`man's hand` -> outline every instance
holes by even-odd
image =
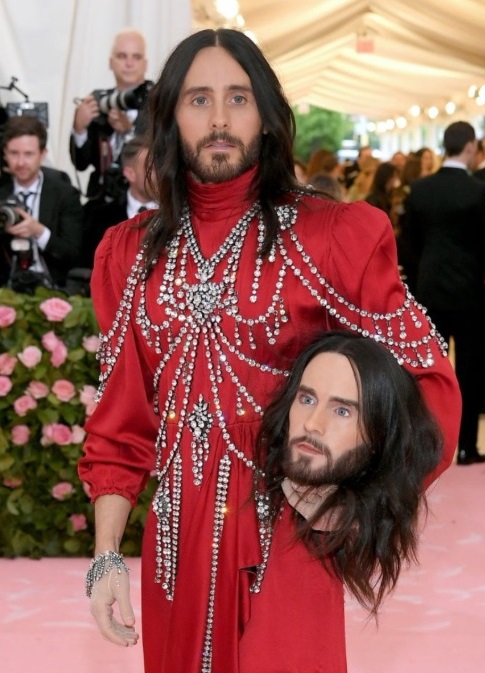
[[[35,219],[23,209],[19,206],[14,209],[24,218],[18,223],[8,227],[4,230],[9,234],[18,238],[39,238],[45,228],[39,221]]]
[[[130,131],[132,127],[132,123],[128,117],[125,113],[119,110],[115,109],[111,109],[108,114],[108,121],[112,128],[117,132],[121,134],[124,134]]]
[[[91,95],[87,95],[77,107],[75,113],[73,127],[75,132],[79,134],[85,132],[90,123],[100,114],[98,105],[95,98]]]
[[[108,640],[116,644],[126,647],[134,646],[137,642],[139,637],[134,628],[135,618],[130,599],[129,580],[128,574],[123,570],[119,573],[117,568],[113,568],[108,574],[104,574],[93,586],[90,602],[90,610],[102,635]],[[113,606],[116,601],[122,622],[117,621],[114,616]]]

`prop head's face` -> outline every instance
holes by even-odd
[[[338,353],[330,352],[322,352],[314,357],[304,370],[297,393],[289,411],[288,444],[286,449],[283,467],[284,474],[297,483],[318,486],[330,484],[338,484],[342,479],[347,478],[363,468],[368,461],[368,451],[365,446],[365,438],[362,433],[360,419],[360,387],[353,369],[347,357]]]
[[[249,76],[233,57],[224,48],[216,46],[201,49],[195,57],[186,75],[177,105],[175,115],[179,131],[185,164],[195,177],[202,182],[221,182],[235,178],[256,163],[259,157],[262,133],[262,122]]]

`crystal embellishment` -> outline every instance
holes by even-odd
[[[209,432],[213,424],[213,419],[209,409],[209,405],[200,394],[197,404],[195,404],[193,410],[187,417],[188,425],[192,433],[193,437],[191,444],[193,465],[192,469],[194,476],[194,484],[199,486],[202,482],[203,476],[203,466],[207,459],[210,447],[208,439]]]

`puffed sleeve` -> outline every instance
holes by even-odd
[[[93,502],[99,495],[116,494],[124,496],[134,505],[139,494],[146,484],[151,470],[155,467],[155,443],[158,425],[152,402],[154,381],[130,321],[125,337],[124,342],[95,411],[86,423],[87,438],[84,447],[84,455],[79,462],[79,474],[82,481],[88,484]],[[92,299],[102,335],[107,335],[111,328],[121,300],[127,274],[126,265],[135,257],[139,235],[138,231],[123,224],[108,230],[97,250],[92,279]]]
[[[444,438],[444,444],[441,461],[435,471],[429,476],[428,485],[451,464],[457,443],[461,413],[461,397],[456,377],[442,340],[426,317],[426,309],[417,303],[402,284],[399,275],[395,237],[389,219],[382,211],[363,202],[341,205],[337,217],[332,218],[332,230],[325,264],[335,288],[342,288],[341,294],[363,310],[360,315],[335,301],[336,311],[343,317],[342,325],[347,326],[345,322],[347,314],[350,323],[357,321],[362,327],[383,343],[418,380],[429,408],[436,418]]]

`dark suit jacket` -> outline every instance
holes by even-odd
[[[483,283],[485,272],[485,183],[469,176],[464,169],[443,166],[436,174],[413,181],[410,194],[405,203],[405,215],[402,221],[401,237],[417,258],[407,269],[404,261],[404,270],[410,278],[410,285],[418,300],[433,311],[477,310],[483,303]]]
[[[128,219],[127,208],[127,201],[125,197],[121,202],[100,203],[96,201],[92,202],[88,202],[84,205],[85,219],[85,233],[82,258],[82,266],[92,269],[94,260],[95,251],[104,234],[108,228]]]
[[[41,168],[44,178],[39,203],[39,215],[38,220],[52,232],[46,248],[42,253],[45,261],[55,283],[62,287],[65,283],[67,271],[74,266],[78,266],[81,255],[83,232],[83,214],[79,192],[71,184],[67,174],[57,170],[46,167]],[[7,234],[3,233],[0,238],[0,245],[3,249],[0,261],[0,273],[2,285],[7,281],[10,269],[5,262],[6,256],[10,254],[10,243],[11,237]],[[0,201],[5,199],[13,193],[13,179],[9,176],[0,186]]]

